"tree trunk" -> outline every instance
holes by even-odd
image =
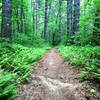
[[[33,35],[35,32],[35,14],[34,10],[35,6],[34,8],[34,4],[33,0],[31,0],[31,6],[32,12],[33,24]]]
[[[5,37],[11,39],[12,27],[11,19],[12,11],[12,0],[2,0],[2,37]]]
[[[20,32],[20,28],[19,15],[19,9],[18,11],[19,8],[16,9],[18,10],[14,10],[16,11],[16,20],[17,28],[17,32]]]
[[[21,19],[20,17],[21,24],[20,29],[21,27],[20,32],[23,33],[24,32],[24,28],[23,15],[24,10],[23,7],[23,0],[21,0],[21,14],[20,12],[21,16],[20,15]]]
[[[79,31],[79,24],[80,12],[80,0],[74,0],[74,10],[73,23],[73,34],[74,34]]]
[[[73,27],[73,0],[67,0],[67,33],[68,35],[72,35]]]
[[[61,36],[61,10],[62,4],[62,0],[59,0],[59,32]]]
[[[45,13],[44,26],[44,38],[46,42],[47,39],[47,30],[48,18],[48,0],[45,0]]]
[[[37,12],[38,8],[38,1],[36,0],[35,9],[36,12],[34,13],[36,14],[35,17],[35,29],[37,35],[37,25],[38,15],[37,14],[38,10]]]

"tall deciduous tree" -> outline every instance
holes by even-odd
[[[12,26],[11,20],[12,10],[12,0],[2,0],[2,36],[7,38],[11,38]]]
[[[36,33],[37,35],[37,30],[38,24],[37,26],[38,21],[37,23],[38,19],[38,0],[36,0],[35,3],[35,26]]]
[[[23,4],[23,0],[21,0],[21,4],[20,11],[20,19],[21,23],[20,26],[21,24],[20,29],[21,27],[20,32],[23,33],[24,31],[24,11]]]
[[[15,16],[16,14],[16,20],[17,28],[17,32],[20,32],[20,27],[19,14],[19,9],[18,11],[19,8],[16,9],[15,7],[16,11],[15,9],[16,13]]]
[[[44,38],[46,42],[47,39],[47,33],[48,21],[48,0],[45,0],[45,13],[44,26]]]
[[[74,34],[79,31],[79,24],[80,12],[80,0],[74,0],[74,10],[73,23],[73,34]]]
[[[61,12],[62,4],[62,0],[59,0],[59,32],[61,35]]]
[[[32,22],[33,26],[33,35],[35,32],[35,13],[34,8],[35,8],[33,0],[31,0],[31,4],[32,14],[33,24]]]
[[[72,34],[73,28],[73,0],[67,0],[67,32],[70,36]]]

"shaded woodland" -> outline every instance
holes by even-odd
[[[80,74],[81,79],[84,80],[95,80],[100,82],[100,27],[100,0],[0,0],[0,100],[7,100],[10,98],[9,100],[11,100],[15,97],[16,97],[17,92],[15,91],[23,81],[28,81],[30,75],[31,65],[39,61],[46,51],[51,48],[56,47],[63,56],[64,56],[65,60],[69,61],[77,66],[81,69]]]
[[[99,26],[100,28],[99,21],[99,5],[99,0],[90,1],[86,0],[85,1],[79,0],[54,0],[42,0],[44,1],[38,0],[19,0],[16,2],[13,0],[3,0],[1,3],[1,37],[3,37],[11,40],[12,41],[20,43],[25,43],[33,45],[41,45],[40,42],[45,42],[51,45],[65,44],[65,45],[69,44],[86,45],[88,44],[93,45],[98,45],[100,41],[98,39],[100,35]]]

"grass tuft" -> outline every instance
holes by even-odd
[[[28,81],[30,74],[31,70],[35,67],[33,65],[38,61],[39,61],[46,51],[46,50],[50,48],[51,47],[39,48],[26,47],[19,44],[11,43],[4,42],[0,41],[0,100],[2,100],[4,97],[4,100],[11,100],[17,95],[17,91],[16,91],[18,87],[21,83],[21,82],[26,81]]]
[[[80,75],[82,79],[100,79],[100,59],[99,61],[100,57],[100,46],[93,47],[91,46],[83,46],[85,47],[79,46],[65,46],[67,47],[63,46],[60,46],[58,47],[61,54],[62,54],[66,61],[70,61],[73,65],[74,64],[81,69],[81,73]]]

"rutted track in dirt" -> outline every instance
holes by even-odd
[[[98,97],[94,97],[90,96],[89,91],[92,89],[85,83],[80,83],[78,79],[77,79],[79,76],[78,71],[73,68],[68,62],[64,62],[62,57],[59,54],[56,49],[53,49],[49,51],[37,65],[35,72],[31,74],[32,79],[30,83],[28,84],[22,85],[19,90],[20,94],[20,96],[15,99],[18,100],[100,100],[99,96]],[[98,95],[100,94],[96,94]]]

